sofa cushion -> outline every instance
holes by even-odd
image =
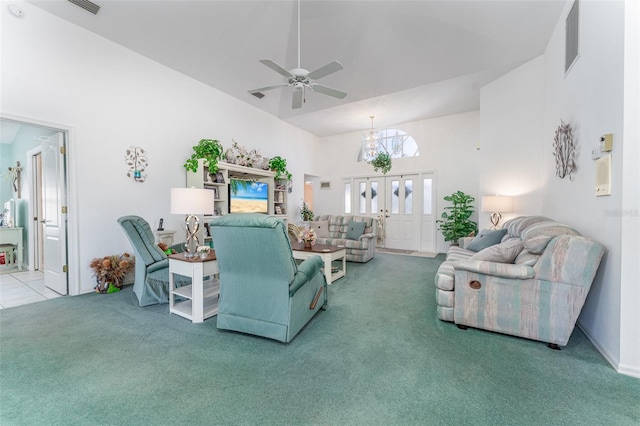
[[[512,263],[519,253],[522,251],[523,245],[522,241],[515,239],[503,243],[491,246],[479,252],[471,257],[470,260],[485,261],[504,263]]]
[[[348,225],[346,236],[347,239],[356,240],[362,235],[363,235],[365,227],[365,222],[350,221]]]
[[[542,222],[529,226],[522,234],[522,238],[524,241],[524,248],[531,253],[536,254],[541,254],[545,249],[548,243],[555,237],[559,235],[581,235],[578,231],[567,225],[555,222]]]
[[[317,237],[324,238],[328,238],[329,236],[329,221],[327,220],[325,221],[313,221],[309,222],[309,227],[315,231]]]
[[[507,230],[506,229],[492,230],[485,229],[480,232],[465,248],[472,251],[478,252],[486,248],[501,242],[503,236],[506,234]]]

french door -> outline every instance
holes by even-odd
[[[354,203],[353,214],[376,216],[380,222],[378,245],[387,248],[433,252],[435,248],[434,228],[435,224],[433,217],[433,196],[435,181],[433,173],[415,173],[409,174],[368,177],[354,179]]]

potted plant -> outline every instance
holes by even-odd
[[[286,168],[287,164],[285,159],[279,156],[275,156],[269,160],[269,169],[276,172],[274,179],[279,180],[277,179],[282,179],[291,180],[292,174],[288,172]]]
[[[301,217],[303,221],[313,221],[314,217],[314,214],[310,209],[306,202],[303,201],[302,206],[300,211]]]
[[[95,289],[97,293],[110,293],[118,291],[122,288],[124,277],[133,270],[135,263],[134,258],[127,253],[125,253],[119,256],[117,255],[106,256],[102,258],[94,258],[90,264],[92,274],[96,277],[97,285]]]
[[[373,166],[375,172],[381,171],[384,175],[391,170],[392,164],[390,155],[384,152],[381,152],[370,162]]]
[[[475,234],[477,231],[477,223],[471,220],[470,217],[473,213],[474,209],[472,204],[475,200],[475,198],[460,191],[457,191],[450,195],[444,197],[444,200],[452,203],[454,205],[443,208],[447,210],[441,214],[441,219],[435,221],[438,223],[438,228],[442,233],[445,241],[450,241],[453,245],[457,244],[459,238]]]
[[[184,166],[188,171],[197,172],[198,164],[198,159],[204,159],[204,166],[208,167],[210,173],[216,173],[218,169],[218,160],[222,159],[224,151],[220,141],[213,139],[201,139],[197,145],[193,147],[193,153],[189,159],[185,162]]]

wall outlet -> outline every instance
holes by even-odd
[[[602,153],[600,147],[601,146],[597,146],[593,148],[591,152],[592,158],[592,160],[596,160],[602,157]]]

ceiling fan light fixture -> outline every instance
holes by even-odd
[[[317,84],[316,80],[343,69],[343,66],[337,61],[333,61],[311,72],[301,67],[300,62],[300,0],[298,0],[298,57],[297,68],[288,70],[273,61],[269,59],[263,59],[259,61],[285,78],[287,82],[276,85],[264,87],[257,89],[249,90],[249,93],[259,98],[264,96],[261,92],[278,88],[287,87],[293,87],[292,109],[300,109],[306,100],[304,96],[305,89],[309,89],[313,91],[339,99],[344,99],[348,93]],[[262,94],[262,96],[257,95]]]

